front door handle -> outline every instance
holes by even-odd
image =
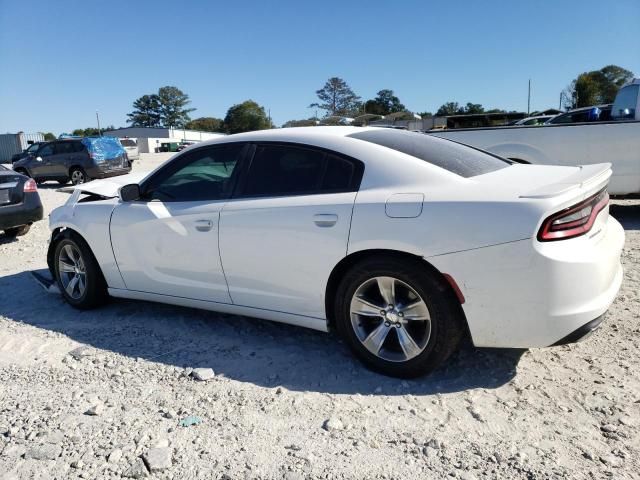
[[[338,216],[334,214],[317,214],[313,216],[314,222],[317,226],[322,227],[330,227],[334,226],[337,222]]]
[[[213,226],[213,222],[209,220],[198,220],[195,222],[196,228],[199,231],[205,232],[211,230]]]

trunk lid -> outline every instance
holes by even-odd
[[[18,174],[10,173],[2,173],[0,176],[0,207],[4,206],[17,204],[23,201],[24,195],[23,189],[26,178]]]

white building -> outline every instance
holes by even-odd
[[[103,135],[121,138],[131,138],[137,140],[138,148],[141,153],[154,153],[161,143],[165,143],[169,141],[179,142],[184,141],[198,142],[216,138],[225,135],[221,133],[205,132],[191,130],[168,128],[127,127],[114,130],[104,131]]]

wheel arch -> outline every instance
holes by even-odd
[[[55,279],[54,259],[55,249],[57,242],[66,237],[66,235],[79,237],[86,244],[95,259],[95,254],[86,238],[77,230],[69,226],[62,225],[54,228],[52,232],[51,239],[49,243],[47,254],[47,264],[50,272]],[[98,268],[100,269],[100,273],[104,276],[104,275],[98,262]]]
[[[423,267],[426,271],[440,279],[458,308],[468,332],[468,326],[466,317],[462,308],[462,303],[464,303],[464,298],[454,279],[446,273],[440,271],[422,257],[417,255],[401,251],[389,249],[368,249],[352,253],[343,258],[333,269],[328,279],[325,291],[325,310],[327,322],[327,326],[329,330],[335,329],[334,306],[335,299],[340,282],[348,270],[358,263],[368,258],[385,256],[387,258],[392,257],[415,262]]]
[[[13,170],[17,173],[28,176],[28,177],[32,178],[31,171],[30,173],[29,169],[23,166],[20,167],[17,167],[17,168]]]

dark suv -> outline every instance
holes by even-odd
[[[39,183],[49,180],[55,180],[62,184],[66,184],[70,180],[75,184],[83,183],[96,178],[103,178],[126,174],[131,171],[131,165],[123,148],[117,138],[109,137],[88,137],[80,139],[63,139],[44,143],[33,153],[13,163],[13,169],[17,172],[30,176]]]

